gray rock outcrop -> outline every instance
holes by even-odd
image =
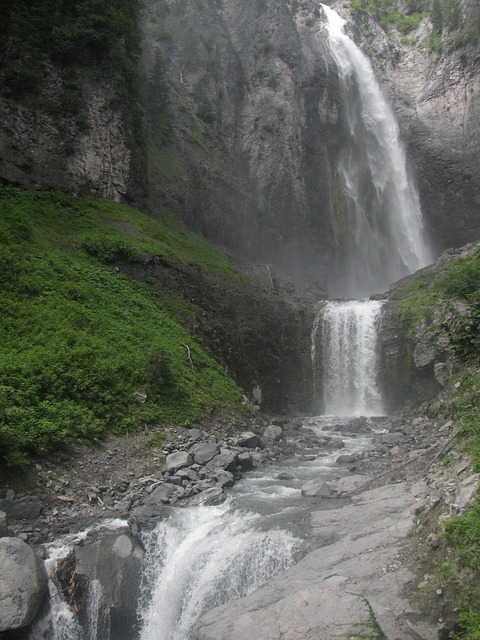
[[[409,640],[413,637],[436,640],[439,631],[428,623],[419,621],[416,606],[404,599],[403,590],[413,577],[409,570],[402,565],[398,551],[413,522],[415,504],[424,496],[425,486],[422,482],[412,486],[402,483],[368,491],[352,499],[352,505],[312,513],[313,534],[319,543],[329,544],[328,549],[321,548],[309,554],[284,574],[268,583],[250,596],[212,610],[203,616],[196,627],[195,640],[272,640],[280,637],[286,640],[304,640],[309,637],[331,640],[371,633],[373,623],[378,624],[387,638]]]

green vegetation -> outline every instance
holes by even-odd
[[[14,98],[21,98],[27,95],[35,95],[45,78],[45,62],[50,59],[61,65],[95,65],[106,66],[116,73],[119,68],[125,78],[132,75],[139,50],[139,30],[138,26],[139,0],[19,0],[15,2],[0,0],[0,78],[5,91]],[[66,90],[65,101],[76,100],[75,94]]]
[[[424,16],[424,12],[425,8],[423,0],[407,0],[407,13],[397,0],[352,0],[351,7],[352,14],[362,22],[366,22],[369,16],[373,17],[387,32],[391,26],[396,27],[404,36],[417,27]]]
[[[393,26],[399,31],[403,38],[418,26],[423,18],[429,16],[431,27],[429,39],[429,48],[433,51],[440,51],[445,47],[450,51],[462,48],[469,44],[476,42],[480,36],[480,10],[475,14],[474,18],[467,21],[463,15],[460,0],[407,0],[403,2],[396,0],[352,0],[351,5],[352,14],[365,26],[365,34],[369,34],[368,21],[370,17],[374,18],[388,34]]]
[[[193,265],[197,268],[238,277],[238,273],[220,253],[172,219],[156,221],[131,208],[109,201],[86,198],[78,200],[59,192],[26,191],[2,186],[0,195],[0,454],[11,466],[27,463],[29,454],[42,455],[77,442],[96,440],[109,431],[120,432],[155,423],[188,424],[209,414],[212,410],[227,411],[240,406],[241,392],[223,370],[185,330],[169,309],[175,309],[175,301],[148,286],[129,279],[115,266],[125,261],[133,265],[147,256],[157,256],[164,264]],[[146,403],[138,402],[137,391],[147,394]]]
[[[425,408],[429,416],[453,419],[468,451],[472,456],[476,472],[480,470],[480,249],[471,256],[451,262],[443,274],[434,279],[429,272],[423,272],[395,293],[394,297],[401,301],[401,312],[403,321],[412,333],[422,320],[428,320],[434,308],[442,310],[443,316],[439,329],[447,331],[456,354],[458,373],[450,386],[449,394],[440,401]],[[446,522],[445,538],[449,546],[449,552],[443,572],[448,569],[448,576],[443,576],[447,582],[456,581],[461,608],[460,620],[462,632],[451,636],[454,640],[480,640],[480,500],[464,516],[452,518]]]

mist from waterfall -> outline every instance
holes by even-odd
[[[333,278],[329,283],[330,293],[337,297],[362,298],[374,292],[386,291],[391,283],[431,262],[431,256],[425,235],[419,198],[415,183],[409,172],[396,118],[377,80],[371,63],[344,30],[345,21],[331,8],[322,4],[325,20],[318,35],[325,35],[329,50],[338,70],[341,98],[345,114],[348,141],[340,152],[337,178],[342,186],[343,198],[340,202],[333,202],[335,217],[334,241],[337,247]]]

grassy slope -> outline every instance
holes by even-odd
[[[150,423],[188,424],[215,410],[228,410],[240,407],[241,391],[184,329],[172,313],[166,310],[165,299],[145,285],[125,279],[114,266],[115,259],[141,260],[145,254],[158,256],[172,264],[196,265],[205,270],[239,277],[233,266],[216,250],[173,220],[156,221],[129,207],[109,201],[86,198],[78,200],[59,192],[24,191],[5,187],[0,189],[0,455],[10,464],[23,464],[30,453],[43,454],[75,442],[96,440],[108,431],[120,432]],[[139,389],[147,394],[147,401],[141,405],[135,398]]]
[[[396,291],[394,296],[401,301],[403,320],[410,329],[414,329],[422,318],[428,318],[431,309],[435,306],[444,310],[443,329],[448,331],[451,343],[455,349],[458,373],[451,381],[444,397],[426,408],[431,417],[444,417],[453,419],[474,462],[475,470],[480,472],[480,248],[473,256],[451,262],[443,274],[434,279],[428,272],[421,273],[405,287]],[[443,562],[438,564],[438,571],[446,576],[447,580],[456,582],[456,591],[460,608],[460,632],[450,637],[468,640],[480,640],[480,496],[476,503],[464,516],[454,517],[444,523],[445,556]],[[455,300],[468,306],[469,314],[458,313],[455,307]]]

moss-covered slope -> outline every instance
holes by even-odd
[[[120,259],[137,264],[149,253],[169,264],[192,265],[206,273],[224,273],[235,279],[241,276],[219,252],[172,220],[157,222],[130,208],[110,201],[87,199],[76,200],[59,192],[24,191],[11,188],[0,188],[0,453],[9,463],[21,463],[29,453],[46,453],[80,440],[94,440],[109,430],[122,431],[153,422],[188,423],[217,410],[239,409],[242,392],[220,366],[184,328],[174,313],[175,305],[146,284],[126,278],[113,263]]]

